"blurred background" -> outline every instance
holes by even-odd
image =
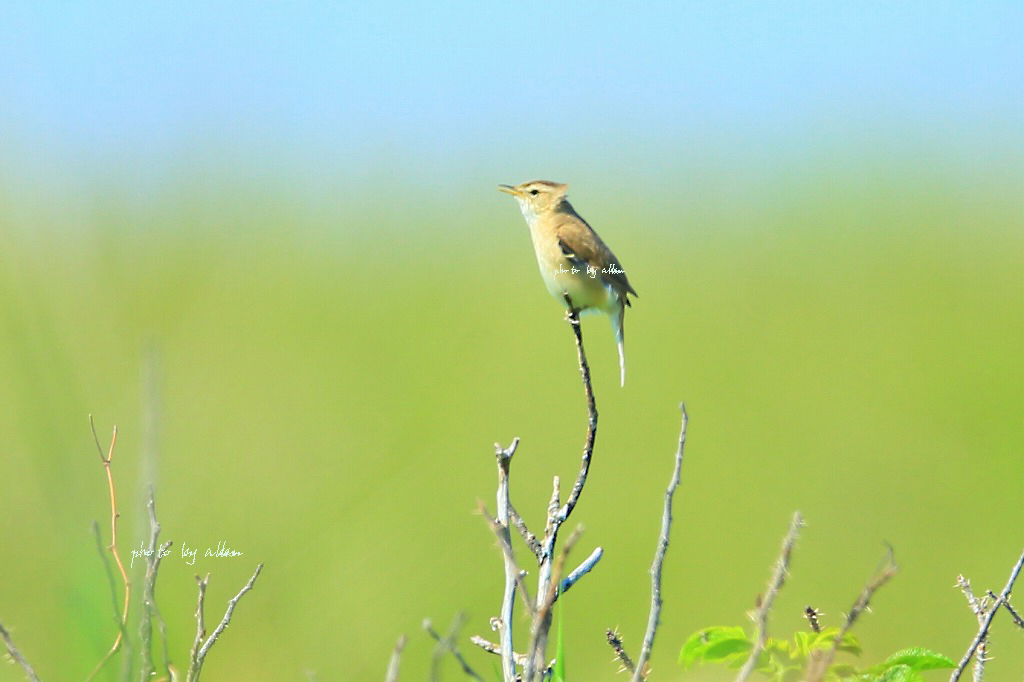
[[[465,642],[499,612],[502,558],[475,505],[494,497],[493,443],[523,438],[513,469],[513,503],[539,530],[553,475],[574,479],[587,421],[571,333],[540,280],[523,217],[496,185],[541,178],[570,183],[572,202],[616,251],[640,296],[626,319],[628,382],[619,388],[614,338],[604,318],[584,319],[601,421],[590,482],[572,520],[586,525],[575,559],[602,545],[604,560],[563,602],[570,679],[613,679],[604,628],[617,626],[635,656],[647,618],[650,566],[685,400],[691,425],[664,584],[665,607],[652,666],[659,680],[728,678],[719,669],[680,670],[675,661],[685,637],[702,626],[747,623],[794,509],[808,520],[772,621],[772,634],[790,637],[809,603],[837,625],[891,543],[902,570],[855,628],[870,664],[905,646],[927,646],[959,660],[978,626],[953,582],[963,572],[979,590],[1000,590],[1022,548],[1024,268],[1024,7],[1019,3],[647,3],[635,7],[577,3],[215,4],[7,3],[0,9],[0,514],[0,618],[44,680],[83,679],[114,641],[113,605],[89,525],[110,526],[106,481],[87,422],[93,413],[103,444],[119,426],[114,472],[122,515],[119,542],[126,561],[145,536],[144,485],[154,482],[163,536],[175,542],[162,566],[156,598],[169,627],[171,658],[183,670],[194,634],[195,574],[210,574],[206,622],[213,623],[259,562],[267,566],[204,667],[209,680],[381,680],[396,637],[409,633],[401,679],[426,679],[433,643],[419,628],[426,616],[442,631],[460,610],[470,616],[461,646],[476,669],[490,676],[497,662]],[[1024,641],[1003,613],[996,620],[987,680],[1020,679]],[[242,557],[202,558],[223,541]],[[18,667],[2,665],[0,680],[22,680]],[[192,566],[180,556],[183,544],[201,554]],[[120,660],[98,679],[119,679]],[[445,659],[444,680],[462,675]]]

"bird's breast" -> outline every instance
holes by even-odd
[[[538,229],[536,222],[530,222],[531,234],[539,269],[545,284],[552,296],[563,302],[565,294],[569,295],[577,309],[583,310],[594,308],[606,311],[611,308],[617,308],[614,293],[605,282],[599,268],[595,269],[582,262],[569,260],[561,250],[555,232]]]

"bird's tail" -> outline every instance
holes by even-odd
[[[617,343],[620,367],[620,386],[624,386],[625,374],[624,335],[623,328],[625,307],[621,303],[616,313],[611,316],[611,320]]]

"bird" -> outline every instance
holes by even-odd
[[[618,259],[586,221],[577,213],[567,198],[568,184],[536,180],[516,185],[499,185],[498,189],[515,197],[529,228],[539,268],[548,292],[577,312],[603,312],[609,316],[618,347],[620,370],[620,384],[624,386],[625,368],[623,322],[625,307],[632,305],[628,296],[638,297]]]

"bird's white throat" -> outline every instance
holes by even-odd
[[[526,199],[519,197],[515,197],[520,207],[521,211],[531,230],[535,229],[539,216],[530,202]]]

